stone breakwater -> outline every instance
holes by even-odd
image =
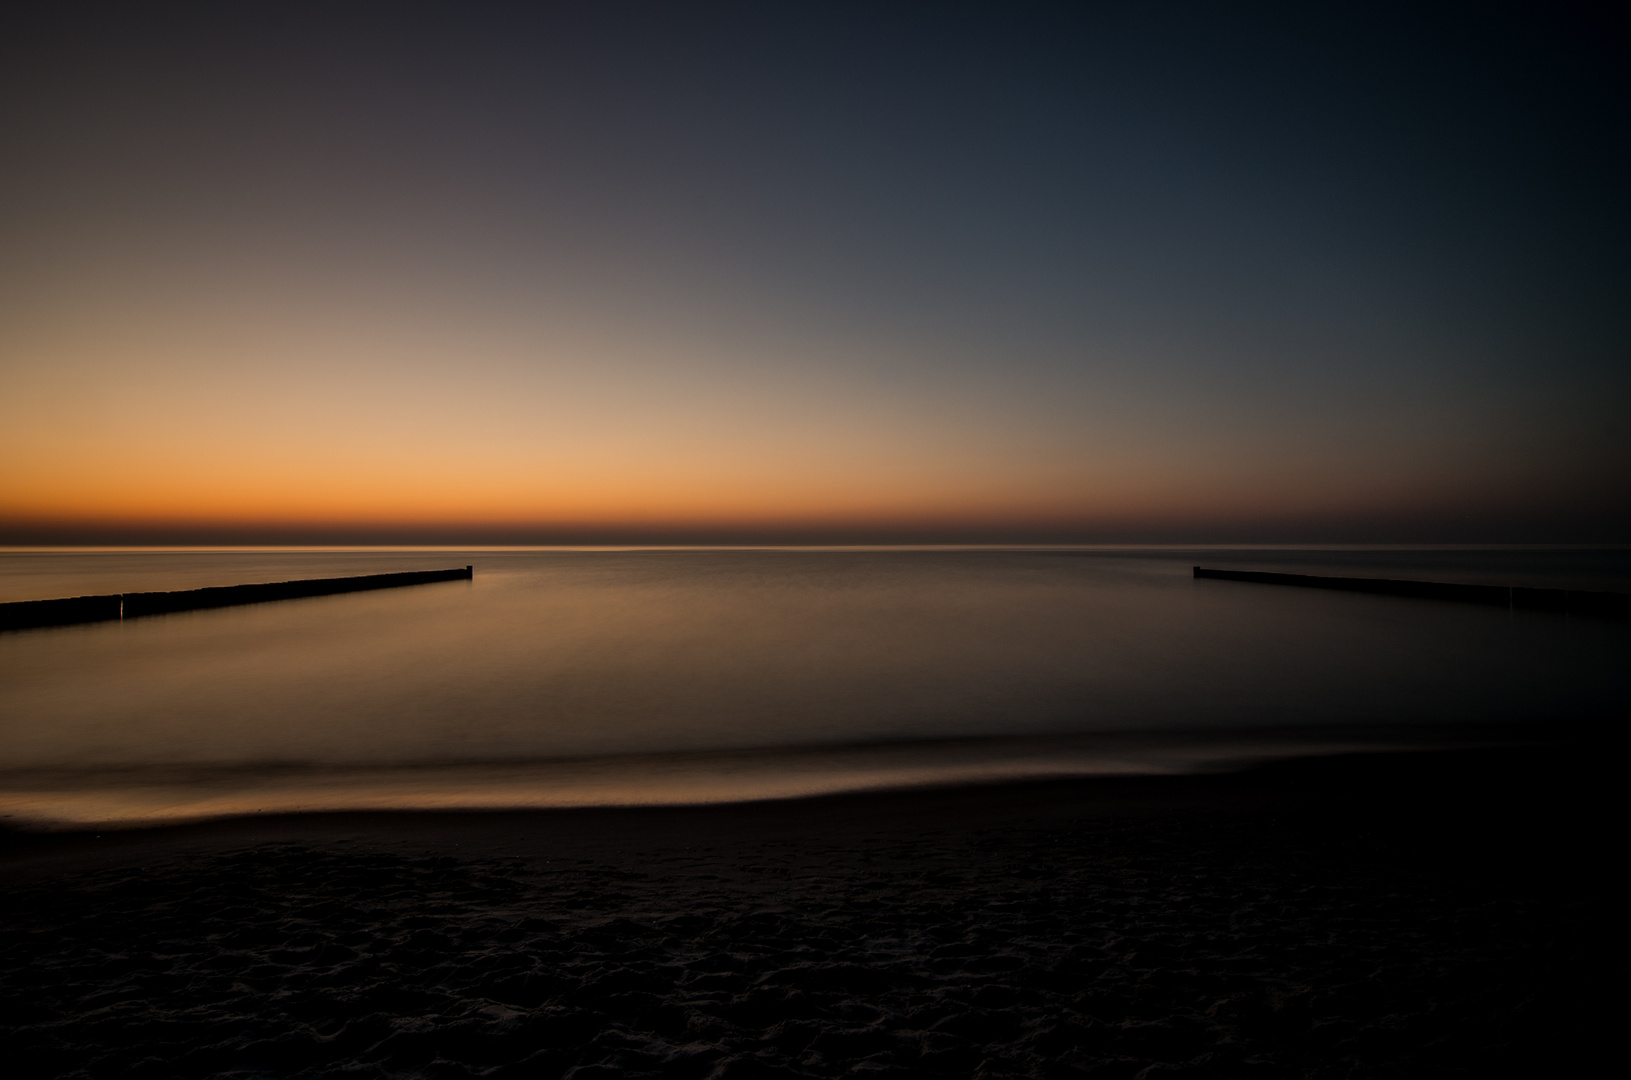
[[[1631,619],[1631,596],[1609,592],[1436,582],[1378,578],[1343,577],[1252,571],[1240,571],[1194,566],[1193,578],[1301,587],[1477,604],[1615,619]]]
[[[456,580],[473,580],[473,566],[461,568],[251,584],[170,591],[124,593],[5,603],[0,605],[0,631],[118,620],[169,613],[408,586]]]

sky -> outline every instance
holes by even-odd
[[[1631,37],[1605,6],[1467,4],[594,3],[553,4],[12,4],[0,22],[0,543],[586,543],[1631,542]]]

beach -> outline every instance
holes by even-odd
[[[713,806],[466,813],[258,815],[170,828],[101,833],[9,834],[5,854],[5,1046],[29,1076],[782,1076],[893,1075],[1155,1077],[1563,1075],[1584,1059],[1593,1025],[1584,986],[1600,959],[1604,791],[1594,780],[1591,748],[1555,742],[1497,748],[1337,756],[1276,763],[1231,774],[1034,781]]]
[[[1621,6],[1578,4],[672,3],[561,0],[539,4],[18,4],[0,22],[0,1080],[533,1080],[950,1077],[978,1080],[1431,1080],[1595,1076],[1616,1058],[1619,728],[1631,713],[1630,87]]]

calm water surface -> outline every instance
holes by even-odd
[[[1356,725],[1405,737],[1420,725],[1578,720],[1625,711],[1631,632],[1625,625],[1490,608],[1191,579],[1191,565],[1631,590],[1631,552],[1620,550],[850,550],[66,551],[0,553],[0,601],[475,565],[475,580],[0,635],[0,811],[21,823],[128,823],[255,811],[352,807],[496,806],[709,801],[996,776],[1184,770],[1350,742]]]

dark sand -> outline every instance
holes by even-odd
[[[1567,1076],[1583,1066],[1604,1009],[1591,1003],[1609,961],[1602,926],[1605,794],[1579,750],[1555,747],[1335,758],[1282,764],[1228,777],[1053,782],[715,808],[280,817],[110,835],[9,839],[4,854],[3,1039],[10,1075],[151,1077],[430,1076],[753,1076],[1320,1077]]]

